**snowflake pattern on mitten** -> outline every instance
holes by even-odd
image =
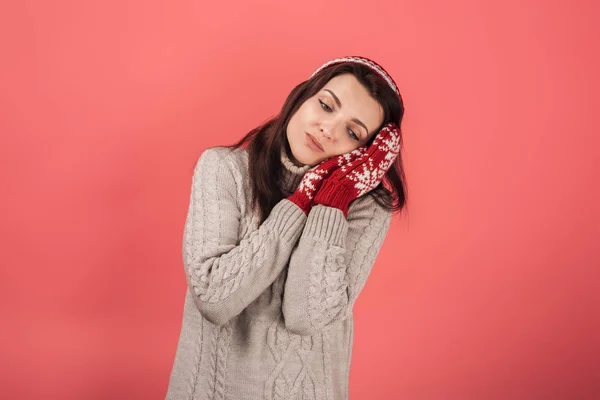
[[[328,158],[310,169],[306,171],[295,192],[287,198],[295,203],[308,215],[313,203],[314,196],[320,187],[324,179],[331,175],[333,171],[348,164],[364,155],[366,151],[366,147],[362,146],[347,153],[333,157]]]
[[[340,208],[347,216],[347,210],[350,202],[378,186],[400,152],[400,131],[395,124],[389,123],[380,130],[373,142],[362,155],[331,173],[329,177],[323,182],[314,199],[314,204],[320,204]]]

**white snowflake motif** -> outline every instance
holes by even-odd
[[[372,153],[374,155],[365,155],[366,159],[361,159],[361,163],[358,166],[348,173],[348,179],[352,181],[359,197],[373,189],[378,185],[398,154],[399,154],[399,134],[396,130],[386,126],[381,131],[371,145],[376,147],[376,151]]]
[[[312,200],[317,191],[317,183],[322,180],[328,172],[328,168],[323,167],[319,164],[306,172],[298,187],[300,191],[306,195],[308,199]],[[337,156],[334,160],[338,167],[342,167],[350,162],[355,158],[363,154],[366,148],[359,148],[350,152]]]
[[[312,199],[314,194],[316,190],[315,182],[316,182],[322,179],[324,174],[327,171],[324,169],[315,168],[317,169],[307,171],[301,182],[299,186],[299,190],[303,192],[309,199]]]

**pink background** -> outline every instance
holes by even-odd
[[[355,310],[356,325],[350,388],[350,399],[600,399],[600,283],[599,98],[598,3],[594,1],[381,1],[225,2],[125,0],[95,1],[5,1],[0,7],[0,159],[1,163],[0,398],[163,399],[180,331],[185,284],[180,248],[194,162],[206,146],[231,143],[278,111],[289,91],[326,60],[343,55],[364,55],[381,63],[396,79],[406,102],[404,154],[409,182],[409,213],[395,220]]]

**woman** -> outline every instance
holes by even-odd
[[[291,92],[279,115],[251,132],[233,146],[208,148],[201,154],[194,170],[189,207],[184,229],[183,256],[187,285],[181,331],[166,399],[330,399],[347,399],[349,371],[353,340],[353,306],[366,281],[390,225],[392,212],[405,206],[404,174],[400,155],[403,102],[395,83],[381,66],[363,57],[344,57],[327,62]],[[384,174],[391,190],[383,186]]]

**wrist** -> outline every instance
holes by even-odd
[[[313,206],[318,204],[326,206],[338,208],[342,211],[344,216],[347,216],[349,205],[354,198],[353,191],[348,188],[344,185],[337,181],[326,179],[314,197]]]
[[[306,196],[301,194],[297,191],[291,195],[286,198],[288,200],[294,203],[300,208],[301,208],[307,216],[310,211],[312,207],[312,203]]]

